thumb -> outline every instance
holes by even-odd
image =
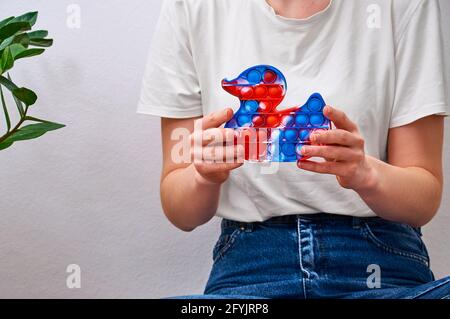
[[[209,114],[202,119],[202,126],[203,130],[209,129],[212,128],[217,128],[228,121],[233,117],[233,111],[230,107],[225,109],[213,112]]]

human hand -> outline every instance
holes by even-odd
[[[324,158],[326,162],[317,162],[308,160],[304,161],[298,161],[298,167],[305,170],[318,173],[335,175],[340,185],[345,188],[352,189],[356,191],[369,188],[374,177],[374,170],[370,165],[364,150],[365,140],[361,135],[356,124],[350,120],[344,112],[329,106],[324,107],[324,113],[334,124],[337,129],[326,131],[318,131],[311,134],[310,138],[311,144],[302,148],[302,155],[308,157],[317,157]]]
[[[195,181],[201,184],[222,184],[227,180],[231,171],[243,165],[244,149],[243,145],[234,145],[235,133],[233,129],[220,128],[220,126],[230,120],[233,115],[232,109],[229,108],[211,113],[199,120],[201,125],[202,130],[194,131],[191,135],[191,145],[195,145],[191,149],[191,158],[193,158],[195,171]]]

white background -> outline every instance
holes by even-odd
[[[1,18],[33,10],[40,10],[38,27],[50,30],[56,44],[43,56],[20,62],[12,74],[16,82],[38,91],[39,101],[31,114],[67,124],[67,128],[30,142],[19,143],[9,150],[0,152],[0,297],[46,298],[51,297],[146,298],[201,293],[211,265],[211,250],[218,234],[218,219],[190,234],[179,232],[164,219],[159,202],[160,147],[159,119],[135,114],[147,52],[161,4],[161,0],[78,0],[81,9],[81,29],[67,28],[67,7],[72,1],[2,0],[0,6]],[[432,260],[432,266],[438,278],[450,274],[450,167],[449,163],[450,147],[446,146],[446,182],[443,205],[437,218],[424,229]],[[82,288],[70,290],[66,286],[66,266],[73,263],[80,265],[82,272]],[[447,60],[450,61],[450,0],[441,0],[446,44]],[[450,139],[448,128],[445,142]]]

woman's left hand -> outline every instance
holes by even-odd
[[[333,122],[336,128],[328,131],[318,131],[311,134],[310,139],[312,145],[302,147],[302,156],[324,158],[326,162],[317,162],[308,160],[302,161],[298,161],[298,167],[305,170],[318,173],[335,175],[340,185],[345,188],[352,189],[356,191],[366,189],[370,186],[373,179],[374,171],[370,165],[364,149],[365,142],[358,129],[357,125],[349,119],[347,115],[343,112],[327,105],[324,109],[325,116]]]

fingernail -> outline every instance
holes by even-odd
[[[310,136],[310,140],[313,142],[315,142],[317,140],[318,136],[318,134],[316,133],[312,133]]]
[[[306,146],[304,146],[303,148],[302,146],[301,153],[304,155],[306,155],[308,150]]]
[[[329,106],[325,106],[324,111],[326,113],[331,114],[332,112],[332,108]]]
[[[305,168],[306,167],[306,163],[304,161],[300,160],[297,162],[298,167],[301,168]]]

